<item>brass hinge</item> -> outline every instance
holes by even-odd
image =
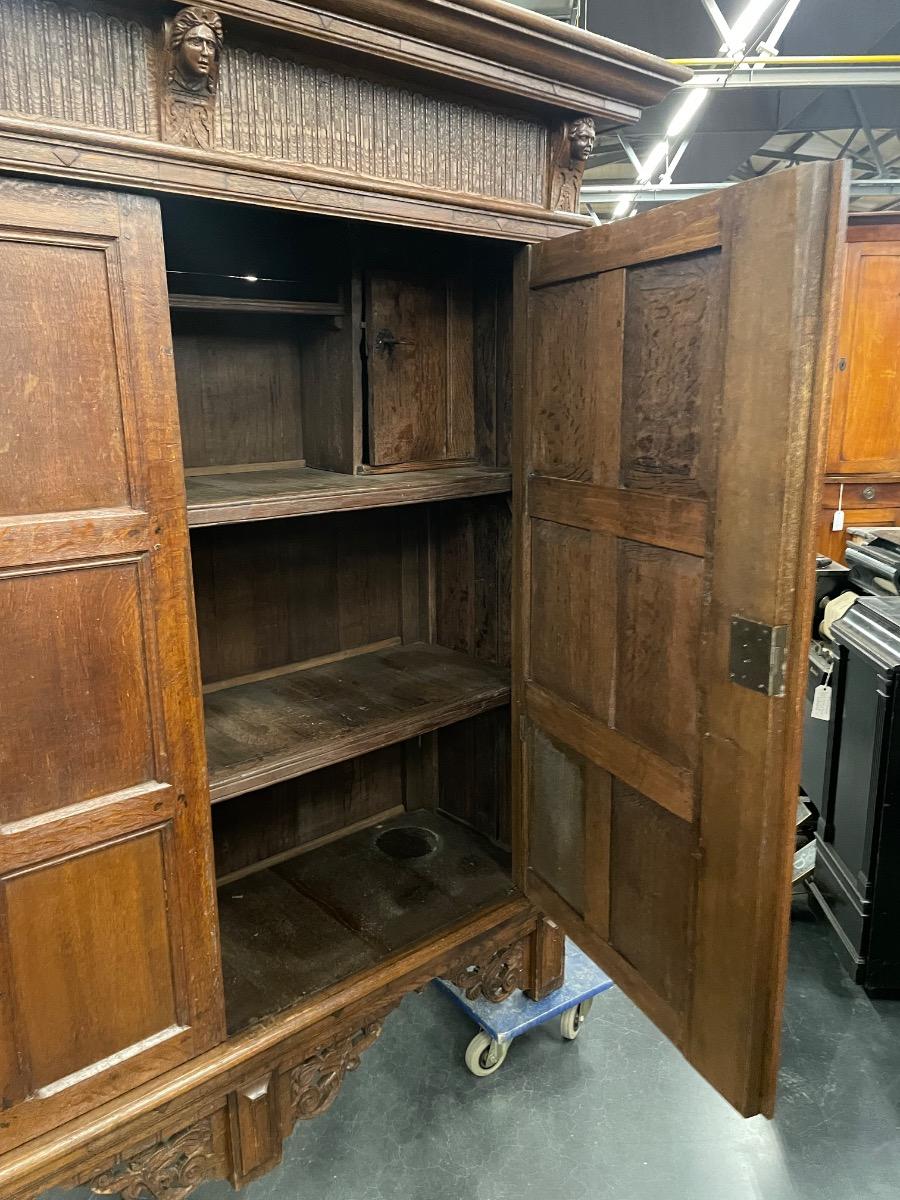
[[[788,625],[774,626],[734,616],[731,619],[730,659],[730,679],[739,685],[771,697],[783,696],[785,692],[785,673],[788,637]]]

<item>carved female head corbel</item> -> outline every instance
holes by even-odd
[[[213,117],[223,39],[223,26],[219,14],[209,7],[191,6],[180,10],[177,15],[165,24],[163,71],[160,99],[161,131],[164,140],[204,149],[211,147],[213,140]]]
[[[218,79],[219,60],[223,41],[223,29],[220,15],[210,8],[193,6],[181,10],[167,26],[166,48],[168,63],[167,84],[189,93],[215,92]]]
[[[586,163],[593,150],[596,136],[595,120],[589,115],[578,115],[568,120],[557,135],[556,150],[551,186],[551,206],[553,210],[574,212],[578,210],[581,182]]]

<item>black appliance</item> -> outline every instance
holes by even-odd
[[[888,595],[897,596],[900,592],[900,528],[871,527],[848,530],[851,537],[846,546],[845,554],[850,573],[850,582],[858,589],[872,595]]]
[[[848,589],[849,569],[825,556],[816,555],[815,599],[808,667],[801,773],[801,787],[817,815],[822,812],[833,780],[833,768],[839,741],[839,722],[834,719],[835,707],[832,703],[832,717],[827,721],[811,716],[816,687],[828,682],[836,695],[840,686],[841,662],[833,644],[819,635],[819,628],[826,602]]]
[[[839,660],[831,677],[839,680],[832,698],[833,752],[830,780],[825,786],[816,835],[816,865],[809,887],[814,902],[828,920],[839,950],[853,978],[874,995],[900,994],[900,701],[897,694],[900,675],[900,597],[862,596],[831,628]]]

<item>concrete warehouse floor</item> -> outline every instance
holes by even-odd
[[[803,913],[794,921],[779,1104],[775,1121],[741,1119],[705,1084],[617,989],[599,998],[577,1043],[564,1044],[552,1023],[516,1041],[502,1069],[493,1077],[476,1081],[463,1067],[463,1051],[474,1030],[462,1013],[434,988],[405,999],[326,1115],[299,1126],[286,1145],[283,1165],[243,1191],[243,1200],[667,1200],[896,1200],[900,1193],[900,1001],[871,1002],[844,974],[821,927]],[[224,1200],[235,1195],[226,1183],[199,1187],[194,1200]],[[46,1200],[87,1200],[88,1191],[47,1193]]]

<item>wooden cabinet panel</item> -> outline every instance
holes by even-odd
[[[4,1150],[179,1063],[216,1042],[223,1027],[197,662],[165,274],[157,202],[148,199],[4,179],[0,184],[0,292],[16,314],[6,324],[11,369],[0,380],[2,477],[16,484],[0,491],[0,700],[5,716],[0,752],[5,787],[0,806],[0,872],[3,916],[0,945],[6,989],[2,1045],[11,1068],[0,1147]]]
[[[646,263],[628,271],[625,290],[621,422],[621,469],[623,487],[677,494],[707,495],[711,487],[710,439],[703,435],[713,414],[716,397],[715,387],[722,353],[721,325],[724,311],[723,270],[720,254],[702,253],[680,259]]]
[[[87,236],[66,244],[34,234],[7,231],[0,238],[0,319],[5,330],[16,332],[6,340],[3,389],[0,395],[0,511],[8,515],[45,513],[129,504],[130,498],[116,341],[124,336],[120,312],[109,304],[109,261],[105,247]],[[67,313],[78,313],[79,337],[60,316]],[[60,445],[66,444],[68,454],[60,455]]]
[[[3,820],[16,821],[131,787],[157,777],[151,713],[159,698],[151,696],[147,671],[148,649],[141,599],[141,563],[132,559],[86,568],[81,565],[33,571],[0,579],[0,659],[5,665],[0,677],[0,706],[5,715],[3,766],[4,785]]]
[[[835,316],[844,207],[840,172],[822,166],[789,172],[580,234],[532,251],[528,304],[531,364],[520,511],[518,626],[522,634],[513,693],[521,721],[518,874],[527,893],[611,974],[722,1094],[746,1115],[772,1110],[789,905],[802,689],[805,684],[815,492],[830,370],[827,353]],[[785,681],[737,682],[750,656],[731,626],[747,619],[790,639]]]
[[[616,671],[612,703],[616,728],[627,737],[672,762],[693,767],[698,759],[698,678],[704,570],[701,558],[656,546],[618,538],[618,560],[615,571],[619,587],[615,613]]]
[[[66,1078],[118,1054],[135,1052],[148,1038],[171,1036],[180,1022],[173,975],[172,934],[172,897],[167,897],[164,839],[172,833],[164,827],[4,877],[2,887],[8,931],[9,964],[19,1019],[21,1068],[27,1079],[24,1095],[59,1086]]]
[[[474,368],[474,329],[471,284],[464,274],[443,276],[375,271],[369,275],[367,306],[369,464],[374,468],[445,461],[473,460],[475,455]]]
[[[900,473],[900,423],[897,419],[897,398],[900,385],[900,236],[895,240],[852,241],[847,248],[843,309],[830,432],[827,470],[831,473]]]

